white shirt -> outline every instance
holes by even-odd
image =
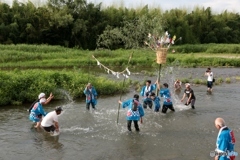
[[[58,122],[58,116],[56,112],[57,111],[53,111],[49,113],[43,118],[43,119],[41,123],[42,126],[45,127],[49,127],[55,124],[54,123],[54,122]]]
[[[207,81],[213,81],[213,72],[209,72],[211,73],[208,73],[208,76]]]

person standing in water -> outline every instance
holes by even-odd
[[[195,104],[196,98],[194,94],[194,92],[191,88],[189,83],[187,83],[185,84],[186,88],[184,91],[184,94],[181,100],[182,103],[185,98],[185,97],[189,97],[188,98],[186,102],[185,105],[189,105],[191,103],[192,110],[193,109],[195,109]]]
[[[135,94],[133,98],[123,102],[120,99],[119,102],[122,106],[124,108],[128,107],[127,115],[126,120],[127,118],[127,125],[128,131],[132,131],[131,127],[132,121],[134,122],[134,126],[136,131],[138,132],[140,131],[138,123],[139,119],[141,124],[142,123],[143,123],[142,117],[144,116],[144,110],[142,106],[139,101],[139,95]]]
[[[215,156],[215,160],[234,160],[235,158],[234,146],[236,141],[235,138],[233,131],[228,128],[225,123],[224,119],[219,117],[215,119],[215,126],[219,131],[218,136],[216,142]]]
[[[169,84],[165,83],[163,84],[163,88],[160,88],[160,84],[158,84],[158,87],[160,91],[160,96],[163,97],[163,101],[162,112],[163,113],[165,114],[167,111],[169,109],[174,112],[175,112],[175,110],[173,106],[171,95],[170,91],[168,87],[168,85]]]
[[[205,71],[205,76],[207,76],[207,85],[208,89],[207,90],[208,92],[212,92],[213,88],[212,90],[213,82],[213,71],[212,73],[211,68],[207,68],[206,73]]]
[[[151,84],[151,80],[147,80],[146,83],[147,84],[143,87],[142,88],[140,94],[143,98],[143,106],[146,110],[147,106],[151,109],[152,109],[152,107],[153,103],[151,97],[150,99],[150,95],[156,88],[156,82],[155,84]]]
[[[92,109],[96,109],[95,107],[97,103],[97,92],[93,85],[90,83],[89,82],[84,90],[84,94],[86,95],[86,109],[89,110],[90,108],[90,103],[92,107]]]
[[[155,107],[154,108],[154,112],[159,112],[160,108],[161,108],[160,99],[158,96],[157,97],[153,91],[150,96],[153,102]]]

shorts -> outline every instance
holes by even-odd
[[[48,127],[44,127],[42,126],[45,131],[48,132],[54,132],[56,128],[52,125],[53,126]]]
[[[213,82],[211,81],[207,81],[207,86],[208,88],[212,88],[213,84]]]

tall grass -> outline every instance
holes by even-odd
[[[21,71],[21,70],[16,69],[10,72],[8,71],[0,71],[0,83],[1,81],[0,90],[0,105],[15,104],[20,104],[26,102],[31,102],[36,99],[38,94],[42,92],[48,93],[53,92],[55,96],[55,99],[60,99],[61,95],[57,91],[59,89],[63,89],[70,93],[73,98],[82,97],[84,96],[83,91],[87,83],[90,82],[95,86],[97,90],[99,95],[111,95],[122,91],[126,92],[129,84],[129,81],[123,88],[121,82],[117,82],[103,77],[98,77],[77,71],[77,70],[71,72],[64,70],[60,71],[40,70],[39,69],[33,70],[25,70]]]

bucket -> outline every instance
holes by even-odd
[[[156,54],[157,58],[157,62],[158,64],[162,64],[166,63],[167,56],[167,52],[168,48],[158,48]]]

